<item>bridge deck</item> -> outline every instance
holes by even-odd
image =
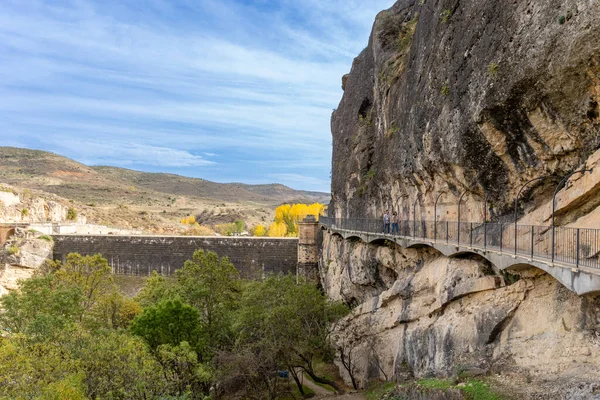
[[[422,221],[415,222],[409,221],[400,222],[395,229],[383,225],[382,220],[350,219],[343,220],[321,217],[320,224],[325,228],[345,238],[356,237],[368,243],[380,240],[388,240],[406,248],[421,247],[425,246],[434,248],[449,257],[467,253],[477,254],[488,260],[500,270],[534,267],[544,270],[568,288],[579,295],[600,292],[600,267],[598,259],[600,235],[594,230],[567,228],[574,231],[573,241],[565,240],[565,231],[563,227],[552,235],[550,227],[528,227],[526,235],[530,246],[522,246],[523,240],[510,233],[515,232],[519,235],[521,226],[516,227],[512,224],[497,224],[442,222],[435,222],[433,229],[427,230],[428,222]],[[451,233],[450,224],[458,224],[455,232]],[[554,241],[554,249],[552,249],[552,237]],[[461,229],[464,234],[461,241]]]

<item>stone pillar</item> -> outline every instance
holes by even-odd
[[[298,223],[298,232],[299,236],[298,247],[298,254],[297,277],[304,279],[308,282],[318,284],[319,282],[318,264],[319,252],[319,230],[318,223],[315,217],[311,215],[308,216],[302,221]]]

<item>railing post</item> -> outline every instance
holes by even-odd
[[[517,255],[518,241],[518,236],[517,234],[518,230],[518,226],[515,222],[514,227],[514,253],[515,257]]]
[[[472,247],[473,243],[473,224],[471,221],[470,226],[470,239],[469,244],[470,242],[469,246]]]
[[[503,226],[501,222],[500,224],[500,251],[502,254],[503,250]]]
[[[446,221],[446,241],[448,245],[449,242],[449,221]]]
[[[460,219],[457,224],[457,245],[460,245],[460,234],[461,226]]]
[[[517,249],[518,245],[517,240],[518,239],[517,235],[518,227],[516,223],[514,225],[514,254],[516,257],[517,253]]]
[[[439,193],[434,204],[434,241],[437,241],[437,205],[440,198],[446,192]]]
[[[531,257],[533,260],[534,254],[534,227],[535,226],[531,225],[531,238],[530,242],[531,248]]]
[[[580,257],[580,230],[578,227],[576,230],[576,265],[577,269],[579,267]]]
[[[487,249],[487,227],[485,219],[484,222],[484,249]]]
[[[560,187],[564,183],[572,176],[578,173],[593,172],[593,169],[583,169],[581,170],[572,172],[561,180],[561,181],[557,186],[554,192],[552,202],[552,226],[551,224],[552,232],[552,251],[551,260],[553,264],[555,257],[555,217],[556,197]]]
[[[459,246],[460,244],[460,231],[461,225],[460,227],[461,219],[461,211],[460,207],[463,196],[468,192],[466,191],[464,191],[459,198],[458,203],[457,209],[458,223],[457,243]]]
[[[543,176],[545,177],[538,177],[530,180],[523,185],[518,192],[514,202],[514,235],[514,253],[516,256],[517,252],[517,222],[518,204],[518,200],[522,191],[531,183],[540,180],[547,178],[549,177],[547,176]]]
[[[487,206],[489,193],[485,192],[484,205],[484,249],[488,248],[487,247]]]
[[[422,196],[423,195],[422,193],[418,195],[413,205],[413,238],[416,238],[416,205],[419,200]],[[421,209],[421,215],[422,213],[422,207]]]

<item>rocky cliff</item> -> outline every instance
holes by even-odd
[[[333,151],[331,216],[349,218],[380,215],[385,208],[399,209],[401,219],[413,219],[415,200],[419,219],[432,219],[433,203],[439,193],[445,193],[437,220],[456,220],[456,202],[461,193],[469,192],[463,220],[482,221],[480,198],[489,195],[489,215],[492,221],[511,221],[513,200],[523,184],[534,177],[548,177],[532,184],[520,201],[520,223],[549,225],[552,193],[563,176],[585,167],[594,171],[573,177],[559,193],[557,204],[557,223],[590,228],[600,227],[600,0],[529,0],[509,2],[402,0],[377,16],[367,48],[354,60],[350,73],[342,78],[344,96],[332,116]],[[350,382],[350,371],[361,386],[374,379],[403,380],[411,377],[491,374],[508,377],[509,383],[532,389],[524,398],[600,398],[600,333],[600,297],[592,295],[578,297],[542,271],[533,268],[506,274],[476,254],[448,258],[431,249],[403,249],[390,242],[365,244],[359,240],[347,240],[325,232],[320,265],[321,283],[330,297],[342,300],[355,307],[335,333],[340,370]]]
[[[41,235],[34,231],[30,231],[20,228],[16,228],[14,233],[9,239],[0,249],[0,296],[18,289],[18,281],[30,278],[33,274],[43,266],[46,261],[52,259],[53,241],[51,237],[47,235]]]
[[[338,216],[372,215],[399,202],[407,216],[409,205],[422,193],[421,204],[432,205],[436,194],[443,190],[456,196],[466,189],[490,195],[491,215],[500,216],[506,212],[520,186],[528,179],[545,175],[560,177],[580,166],[600,144],[600,3],[596,0],[529,0],[508,2],[402,0],[377,16],[367,48],[354,60],[351,72],[341,80],[345,91],[339,106],[332,116],[333,152],[331,214]],[[550,179],[538,183],[534,190],[535,197],[548,197],[557,182]],[[594,196],[594,201],[600,204],[600,196]],[[404,195],[409,196],[406,201],[398,200]]]
[[[600,296],[576,296],[551,277],[533,269],[519,275],[497,273],[494,266],[477,256],[447,258],[427,249],[404,249],[390,242],[367,244],[360,241],[345,241],[339,235],[324,235],[321,277],[323,285],[330,298],[344,301],[354,306],[352,313],[339,325],[334,336],[338,352],[337,363],[343,376],[350,384],[351,378],[340,357],[342,351],[358,385],[364,387],[372,380],[402,381],[414,378],[455,376],[461,374],[491,375],[531,388],[535,395],[555,395],[557,399],[577,388],[582,396],[569,398],[599,398],[594,383],[600,381]]]
[[[58,196],[44,196],[27,189],[23,190],[10,186],[4,184],[0,184],[0,223],[30,223],[63,222],[68,221],[68,213],[71,206],[67,205],[67,200],[58,198]],[[86,224],[86,217],[82,215],[77,215],[74,221],[70,221]]]

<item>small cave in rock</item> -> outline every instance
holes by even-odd
[[[366,118],[368,113],[372,106],[372,101],[368,98],[364,98],[359,109],[358,113],[359,117]]]
[[[588,109],[586,114],[587,118],[591,120],[592,121],[596,119],[600,116],[600,112],[599,108],[598,103],[594,98],[590,98],[590,100],[588,104]]]
[[[378,281],[381,281],[387,290],[391,288],[398,277],[398,273],[394,270],[390,268],[384,266],[380,266],[378,269],[379,278]]]
[[[356,297],[352,297],[345,302],[347,306],[351,309],[353,309],[360,305],[361,303]]]

